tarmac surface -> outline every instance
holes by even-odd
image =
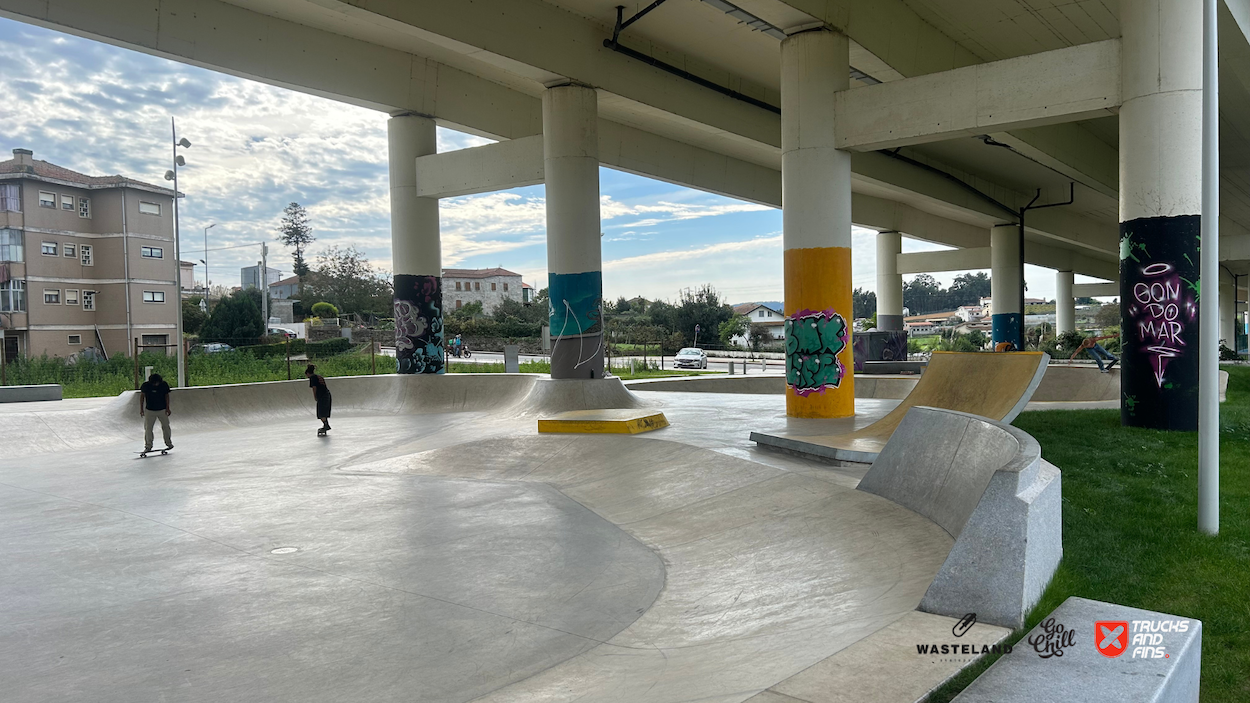
[[[385,381],[330,379],[337,403],[329,438],[319,439],[301,381],[239,391],[195,388],[174,399],[174,452],[138,459],[137,411],[127,399],[3,409],[0,425],[56,434],[0,461],[0,673],[7,701],[472,701],[743,701],[801,673],[912,613],[951,547],[952,539],[936,524],[887,500],[853,490],[863,469],[830,467],[754,448],[746,434],[757,427],[821,433],[863,426],[887,413],[898,401],[864,399],[855,418],[837,421],[787,420],[782,395],[647,394],[643,402],[663,410],[673,426],[639,436],[537,436],[534,420],[544,411],[633,401],[496,374],[496,381],[456,380],[455,392],[436,399],[420,384],[393,390]]]

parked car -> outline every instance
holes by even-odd
[[[691,368],[706,369],[708,363],[706,353],[702,349],[696,348],[683,348],[677,354],[675,360],[675,367],[680,368]]]
[[[297,338],[297,333],[291,329],[278,327],[269,327],[266,334],[270,337],[275,337],[289,339],[293,340]]]
[[[231,345],[223,343],[208,343],[201,346],[200,349],[203,353],[218,353],[231,351],[234,349]]]

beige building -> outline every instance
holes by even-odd
[[[90,177],[35,158],[30,150],[15,149],[11,160],[0,162],[0,327],[4,328],[6,354],[69,356],[91,348],[108,356],[131,353],[134,337],[144,344],[168,344],[176,340],[177,304],[173,203],[174,191],[119,176]]]

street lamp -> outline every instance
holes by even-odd
[[[202,262],[205,266],[205,293],[204,298],[206,307],[210,296],[211,286],[211,282],[209,279],[208,248],[207,231],[217,225],[212,223],[204,228],[204,248],[205,256]]]
[[[184,157],[177,153],[178,147],[189,148],[191,144],[186,138],[178,139],[175,121],[171,115],[171,146],[173,169],[166,172],[165,179],[174,183],[175,247],[176,280],[177,326],[176,332],[177,344],[177,386],[182,388],[186,386],[185,365],[185,353],[183,337],[182,295],[181,274],[179,215],[178,167],[186,164]]]

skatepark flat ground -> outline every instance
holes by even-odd
[[[784,397],[671,393],[657,403],[673,426],[640,436],[538,436],[532,418],[482,411],[424,414],[336,413],[329,438],[315,437],[316,421],[285,418],[194,432],[181,431],[173,415],[175,452],[139,460],[140,440],[0,460],[0,559],[0,672],[7,700],[22,701],[469,701],[742,701],[826,659],[913,611],[953,543],[937,525],[884,499],[853,490],[859,470],[834,468],[755,449],[745,437],[760,426],[825,432],[815,421],[785,420]],[[888,412],[896,401],[864,400],[861,416],[841,423],[859,427]],[[64,412],[29,403],[23,412]]]

